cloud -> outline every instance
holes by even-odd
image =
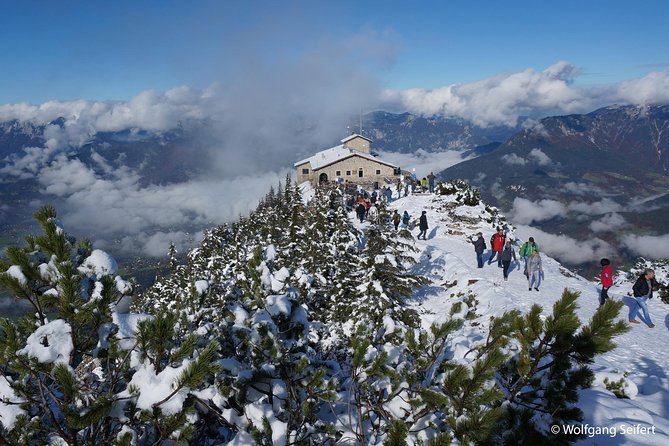
[[[560,61],[541,71],[530,68],[520,71],[493,76],[479,81],[450,85],[434,89],[415,88],[404,90],[385,90],[383,98],[386,103],[419,115],[428,116],[438,115],[464,118],[484,127],[497,125],[516,126],[521,116],[534,118],[555,114],[586,113],[600,107],[615,103],[628,104],[652,104],[669,102],[669,71],[652,72],[640,78],[627,80],[611,86],[589,86],[581,87],[574,85],[574,80],[582,73],[575,65],[567,61]],[[542,128],[536,125],[535,130],[541,134]]]
[[[431,172],[436,174],[454,165],[467,160],[462,158],[462,151],[448,150],[440,152],[426,152],[422,148],[412,153],[388,152],[379,152],[379,157],[406,170],[416,169],[416,175],[420,178],[425,177]]]
[[[619,102],[623,102],[631,104],[659,104],[669,102],[669,70],[662,72],[652,72],[641,78],[628,80],[622,82],[615,87],[615,91],[611,96]]]
[[[580,195],[601,195],[602,193],[601,188],[585,183],[568,182],[562,185],[564,190],[573,194]]]
[[[605,257],[610,257],[615,251],[612,246],[603,240],[596,237],[588,240],[577,240],[563,234],[558,235],[552,234],[530,226],[522,225],[518,225],[516,232],[521,238],[526,239],[533,236],[538,245],[540,250],[557,259],[562,262],[577,264],[598,260]]]
[[[204,228],[232,220],[251,211],[266,192],[285,178],[286,171],[282,170],[246,177],[210,179],[199,178],[190,181],[165,185],[142,185],[141,176],[135,171],[123,166],[113,171],[112,175],[101,175],[79,160],[60,156],[42,171],[39,180],[45,192],[62,199],[64,208],[60,216],[66,228],[76,228],[83,232],[94,232],[99,239],[95,244],[105,248],[114,247],[125,253],[135,253],[139,251],[151,256],[164,256],[171,241],[181,249],[192,246],[198,239],[197,232]]]
[[[627,222],[620,214],[616,213],[607,214],[598,220],[592,221],[589,226],[592,231],[596,233],[599,232],[612,232],[624,227],[627,226]]]
[[[569,210],[583,214],[590,215],[599,215],[624,210],[621,205],[610,199],[606,198],[593,202],[582,202],[572,201],[568,206]]]
[[[253,209],[268,190],[283,180],[295,161],[336,144],[346,133],[346,124],[363,108],[378,103],[381,89],[379,80],[372,74],[375,64],[383,66],[392,63],[397,44],[384,35],[364,32],[336,40],[313,43],[300,53],[284,57],[275,57],[247,46],[221,81],[203,89],[181,86],[165,91],[144,91],[128,101],[52,101],[37,105],[24,103],[0,105],[0,122],[16,119],[43,127],[44,147],[28,147],[0,163],[0,176],[10,175],[38,181],[46,201],[59,200],[59,212],[68,230],[90,236],[99,243],[126,252],[141,251],[149,255],[164,255],[169,241],[190,244],[199,230],[235,219]],[[85,146],[97,133],[127,131],[131,136],[149,132],[158,137],[178,127],[197,133],[197,138],[178,155],[196,162],[205,169],[178,183],[157,180],[152,185],[139,167],[128,167],[123,159],[111,160]],[[91,152],[90,161],[81,161],[78,155]],[[149,148],[158,152],[157,159],[161,160],[160,144]],[[455,163],[446,156],[444,164]]]
[[[552,162],[551,158],[547,155],[539,148],[535,148],[530,151],[528,155],[528,159],[532,160],[541,165],[550,165]]]
[[[566,206],[558,201],[547,199],[541,200],[534,202],[517,196],[514,200],[510,214],[514,223],[519,224],[529,224],[536,222],[546,221],[559,216],[564,216],[566,213]]]
[[[512,154],[507,154],[502,156],[501,158],[504,163],[511,165],[519,165],[523,166],[526,165],[527,161],[525,158],[521,157],[514,153],[510,153]]]
[[[657,236],[645,235],[641,236],[629,234],[622,237],[621,244],[627,248],[635,254],[642,256],[648,259],[665,259],[669,258],[669,234],[666,234]]]

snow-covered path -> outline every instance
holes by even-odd
[[[479,217],[484,210],[483,206],[454,208],[450,213],[443,207],[450,199],[428,195],[414,195],[394,201],[390,207],[401,213],[406,209],[413,219],[417,219],[423,209],[427,211],[429,228],[427,241],[415,240],[418,251],[414,272],[428,277],[434,282],[416,296],[416,304],[422,315],[424,326],[447,318],[453,301],[451,295],[473,293],[477,302],[475,306],[476,318],[468,321],[463,330],[452,343],[456,356],[465,354],[474,342],[483,338],[487,332],[487,324],[489,317],[516,308],[526,313],[535,302],[544,307],[544,314],[549,313],[565,287],[581,292],[579,316],[583,322],[588,321],[598,306],[599,285],[566,270],[556,261],[542,254],[544,278],[539,291],[529,291],[527,280],[518,267],[511,269],[508,282],[503,281],[502,270],[494,263],[478,270],[472,244],[465,238],[481,230],[489,248],[489,240],[494,231],[493,227],[485,221],[475,223],[467,217]],[[618,347],[608,354],[598,357],[592,367],[597,377],[593,388],[583,391],[579,404],[585,414],[585,421],[591,428],[608,427],[607,433],[594,435],[578,444],[587,445],[669,445],[669,323],[668,307],[656,297],[649,304],[650,313],[656,326],[652,329],[643,324],[633,325],[630,331],[615,339]],[[617,399],[602,383],[604,377],[618,381],[624,373],[632,384],[626,389],[631,399]],[[608,292],[612,298],[630,301],[626,295],[632,284],[625,283],[614,287]],[[654,427],[655,433],[639,433],[641,427]],[[627,305],[620,314],[621,319],[627,320]],[[634,428],[634,432],[622,431],[627,428]],[[542,240],[536,240],[540,248]]]

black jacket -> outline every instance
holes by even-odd
[[[475,244],[474,245],[475,252],[478,254],[482,254],[487,248],[485,241],[483,237],[479,237],[471,243]]]
[[[651,288],[649,291],[647,280],[645,275],[641,275],[637,280],[633,286],[633,292],[635,297],[639,297],[648,295],[650,290],[649,298],[653,298],[653,291],[652,289],[657,283],[654,278],[650,279],[651,283]]]
[[[516,258],[515,251],[512,247],[508,247],[508,246],[503,249],[501,256],[501,260],[504,261],[511,261],[512,257],[514,261],[518,260]]]
[[[425,214],[424,214],[420,216],[419,226],[420,230],[426,230],[428,229],[427,218]]]

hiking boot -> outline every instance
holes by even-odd
[[[527,289],[530,291],[533,289],[531,287]]]
[[[533,288],[537,291],[539,291],[539,288],[537,287]]]
[[[630,319],[629,322],[632,323],[638,324],[640,323],[639,321]]]
[[[655,325],[651,323],[651,324],[648,325],[649,328],[654,328],[655,326]]]

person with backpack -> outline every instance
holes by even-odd
[[[642,275],[640,275],[633,286],[634,303],[630,306],[629,315],[629,323],[640,323],[635,319],[640,308],[642,312],[644,321],[650,329],[656,326],[652,323],[647,304],[647,300],[653,298],[653,287],[658,284],[655,279],[655,274],[653,269],[646,269]]]
[[[520,257],[524,260],[524,274],[528,277],[527,268],[527,262],[528,258],[532,256],[534,252],[539,252],[538,246],[535,242],[533,237],[529,237],[528,241],[523,244],[519,252]]]
[[[599,302],[601,307],[605,303],[608,298],[608,292],[609,288],[613,285],[613,272],[610,263],[609,259],[603,258],[600,262],[602,269],[600,275],[602,286]]]
[[[397,231],[401,220],[401,216],[395,209],[392,217],[392,221],[394,225],[396,231]]]
[[[423,240],[426,240],[426,233],[429,228],[428,227],[427,219],[426,215],[426,211],[422,211],[422,214],[420,218],[419,225],[420,232],[419,233],[417,239],[420,239],[422,234]]]
[[[483,268],[483,253],[487,248],[482,232],[478,232],[476,241],[470,238],[470,242],[472,242],[474,246],[475,251],[477,260],[478,268]]]
[[[513,248],[511,240],[507,240],[504,248],[500,256],[502,262],[503,268],[503,275],[504,281],[508,281],[508,273],[510,266],[512,258],[514,262],[518,262],[516,256],[515,251]]]
[[[496,233],[492,236],[490,241],[491,245],[491,256],[488,261],[488,265],[490,265],[497,254],[498,267],[502,268],[501,253],[505,245],[506,238],[502,229],[498,227]]]
[[[410,221],[410,216],[406,210],[405,210],[402,217],[402,229],[407,229],[409,225]]]
[[[374,224],[378,223],[378,220],[379,214],[377,206],[375,204],[371,204],[373,205],[368,209],[367,216],[369,221]]]
[[[356,212],[358,217],[361,223],[365,222],[364,221],[367,209],[364,203],[364,201],[361,202],[359,201],[356,208]]]
[[[541,280],[541,274],[543,273],[541,257],[536,250],[528,260],[527,265],[528,278],[529,288],[530,292],[534,286],[535,291],[539,291],[539,287]]]

